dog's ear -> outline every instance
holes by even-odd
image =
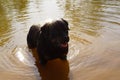
[[[68,23],[65,19],[61,18],[61,20],[66,24],[64,25],[68,26]]]

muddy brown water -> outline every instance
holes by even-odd
[[[10,0],[0,0],[0,80],[39,80],[43,77],[49,80],[48,77],[52,76],[52,78],[56,77],[57,75],[58,79],[57,80],[61,79],[65,79],[68,75],[71,80],[120,80],[120,1],[118,0]],[[44,20],[48,19],[49,18],[61,18],[61,17],[65,18],[69,23],[70,29],[70,37],[69,48],[68,61],[64,62],[59,61],[61,60],[51,61],[48,65],[48,67],[44,68],[40,68],[41,72],[41,77],[39,74],[38,69],[35,64],[35,59],[33,56],[31,51],[27,49],[26,38],[29,29],[32,24],[38,24],[38,23],[42,24]],[[51,73],[55,75],[53,75],[49,74]],[[62,75],[60,75],[60,71]],[[58,66],[59,64],[59,67],[55,67]],[[58,76],[57,74],[54,73],[58,73]],[[63,78],[60,77],[62,76]]]

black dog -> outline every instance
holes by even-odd
[[[68,31],[69,30],[68,23],[67,21],[63,19],[58,19],[60,20],[55,20],[51,22],[46,22],[40,29],[40,26],[36,25],[31,26],[31,27],[27,36],[27,42],[28,46],[30,49],[35,48],[37,48],[37,52],[39,56],[40,60],[40,63],[44,65],[46,64],[48,60],[50,60],[54,59],[59,58],[63,60],[66,60],[67,59],[68,47],[69,38]]]

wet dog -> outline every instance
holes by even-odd
[[[48,60],[50,60],[54,59],[59,58],[63,60],[66,60],[67,58],[68,48],[69,36],[68,32],[69,30],[68,23],[67,21],[63,19],[58,19],[60,20],[54,20],[51,22],[47,22],[42,26],[36,25],[32,25],[28,33],[27,38],[27,43],[29,48],[31,49],[36,48],[37,50],[37,51],[40,61],[41,64],[44,65],[46,64]]]

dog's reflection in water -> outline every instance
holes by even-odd
[[[43,65],[40,64],[38,55],[36,51],[36,49],[32,49],[33,56],[35,57],[36,61],[36,65],[40,74],[40,75],[42,79],[43,80],[69,80],[69,62],[67,60],[63,60],[59,59],[49,60],[47,64],[43,66]]]

